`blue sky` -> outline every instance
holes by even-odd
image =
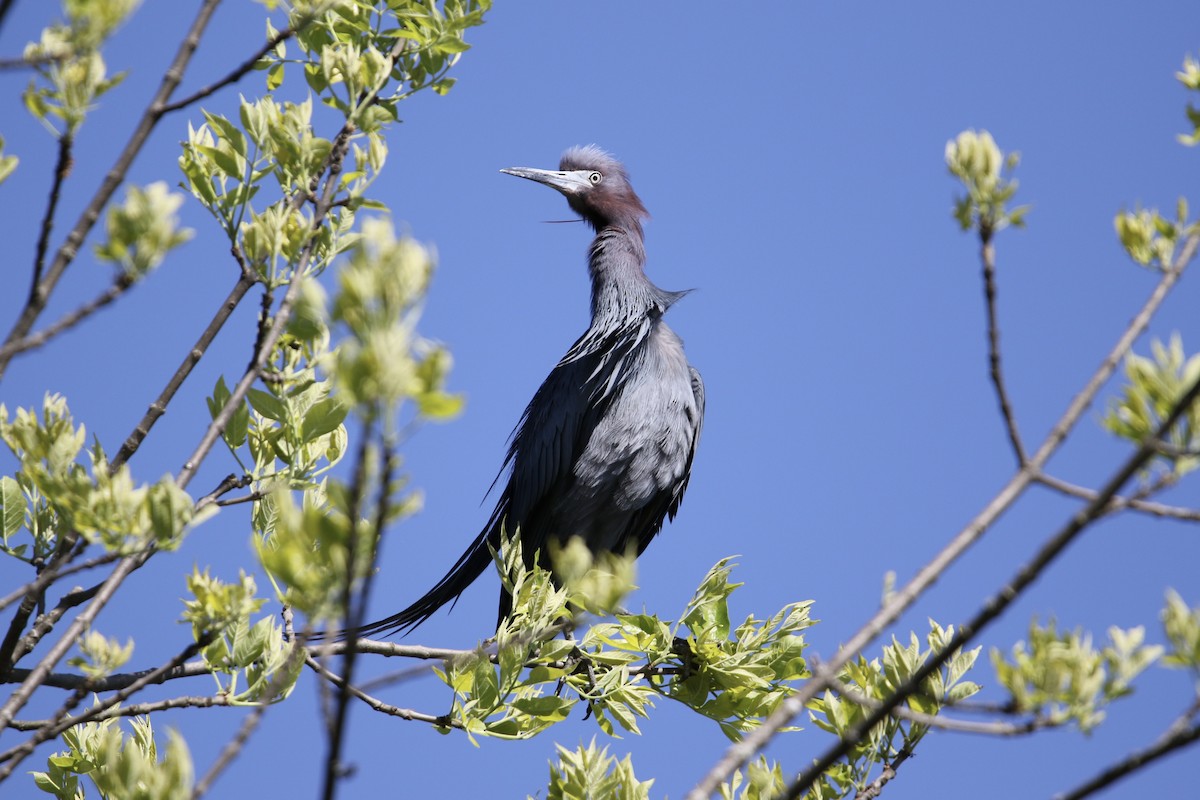
[[[406,103],[376,195],[415,236],[436,246],[440,263],[421,330],[451,347],[456,363],[450,384],[469,398],[460,420],[423,429],[406,446],[406,468],[425,495],[425,511],[389,533],[374,601],[378,617],[409,603],[446,570],[488,516],[482,498],[502,460],[506,438],[533,390],[587,323],[586,227],[540,223],[570,217],[559,195],[498,173],[506,165],[553,167],[566,146],[595,142],[623,158],[653,219],[647,226],[648,274],[662,288],[696,288],[668,317],[708,385],[704,436],[683,511],[642,557],[635,604],[672,619],[714,561],[739,553],[733,616],[768,615],[789,601],[814,598],[813,652],[827,656],[875,610],[887,570],[906,580],[997,492],[1014,467],[987,377],[977,245],[949,216],[956,187],[943,166],[944,143],[965,128],[988,128],[1003,148],[1022,152],[1019,201],[1032,204],[1028,230],[1003,233],[997,244],[1003,345],[1013,401],[1026,439],[1039,442],[1151,290],[1156,277],[1129,263],[1114,238],[1112,215],[1137,203],[1169,209],[1195,185],[1200,153],[1177,145],[1187,94],[1173,77],[1186,54],[1200,52],[1200,4],[1168,1],[1135,13],[1119,3],[901,4],[703,4],[499,2],[454,73],[460,81],[448,97],[423,96]],[[221,234],[193,200],[181,212],[197,237],[119,305],[10,368],[0,394],[11,409],[58,390],[110,452],[117,448],[237,278]],[[1156,669],[1089,739],[1069,730],[1001,741],[933,733],[886,791],[887,798],[1051,796],[1155,738],[1192,698],[1188,675]],[[1129,516],[1091,528],[978,643],[1008,649],[1035,616],[1094,631],[1144,624],[1155,641],[1166,586],[1200,605],[1200,536],[1194,526]],[[554,740],[572,746],[599,733],[579,716],[530,742],[469,741],[356,707],[348,747],[359,769],[346,794],[522,797],[544,786]],[[198,563],[229,579],[251,559],[245,513],[231,510],[137,576],[97,626],[108,635],[137,635],[136,666],[150,666],[179,649],[182,576]],[[191,16],[193,4],[150,2],[113,43],[108,64],[132,76],[84,126],[61,219],[72,221],[123,143]],[[1077,506],[1034,489],[899,624],[898,633],[970,615]],[[25,75],[0,72],[0,132],[23,163],[1,190],[0,232],[9,256],[0,319],[12,320],[23,301],[55,145],[19,104]],[[310,796],[324,751],[310,680],[296,699],[274,710],[212,796]],[[654,796],[681,797],[727,746],[717,727],[663,701],[638,736],[606,742],[655,783]],[[207,421],[203,398],[220,375],[240,374],[247,357],[256,303],[245,304],[131,465],[142,481],[179,469]],[[222,5],[183,89],[202,86],[262,40],[261,6],[239,0]],[[1096,406],[1051,465],[1054,475],[1097,486],[1129,450],[1099,429]],[[490,576],[409,640],[464,648],[490,632],[497,587]],[[189,710],[163,717],[186,734],[201,772],[238,725],[243,712]],[[131,181],[179,180],[175,162],[188,117],[166,119],[130,174]],[[1195,751],[1169,759],[1104,797],[1154,797],[1193,783]],[[1193,276],[1186,276],[1151,330],[1200,348]],[[87,254],[71,269],[46,321],[104,287],[110,274]],[[17,54],[45,21],[43,4],[19,3],[0,34],[0,55]],[[438,714],[450,703],[444,686],[429,678],[390,689],[386,701]],[[779,738],[769,752],[790,770],[803,768],[829,738],[808,730]],[[236,466],[217,451],[191,486],[200,495]],[[237,91],[214,96],[204,107],[234,116]],[[1174,491],[1172,501],[1196,505],[1194,482]],[[26,579],[3,563],[0,586]],[[237,89],[251,95],[263,89],[256,74]],[[977,681],[994,684],[983,657]],[[205,682],[170,693],[206,693]]]

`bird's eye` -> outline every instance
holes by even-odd
[[[594,185],[601,183],[603,179],[603,175],[598,171],[594,171],[590,173],[589,178],[590,183]]]

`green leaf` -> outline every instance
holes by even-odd
[[[0,531],[5,541],[23,526],[26,510],[26,503],[19,484],[16,480],[5,475],[0,481]]]
[[[268,91],[274,91],[282,85],[284,77],[284,64],[280,63],[276,63],[268,70],[266,83]]]
[[[269,419],[282,422],[287,420],[288,414],[286,406],[277,398],[269,393],[254,389],[250,389],[247,394],[247,398],[251,406],[262,416]]]
[[[302,427],[302,439],[307,442],[313,441],[319,437],[336,430],[346,418],[349,408],[335,397],[327,397],[313,405],[304,416]]]

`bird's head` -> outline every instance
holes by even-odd
[[[640,229],[640,220],[650,215],[632,188],[623,165],[595,144],[570,148],[562,155],[558,171],[523,167],[501,169],[504,173],[532,180],[554,188],[566,197],[569,205],[597,230],[614,225]]]

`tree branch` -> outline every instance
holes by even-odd
[[[1022,567],[969,621],[959,627],[941,651],[935,653],[859,724],[854,726],[836,745],[830,748],[790,786],[784,796],[792,799],[801,797],[824,772],[905,699],[918,690],[923,682],[988,625],[1002,614],[1015,599],[1020,596],[1081,532],[1106,513],[1105,509],[1125,483],[1133,477],[1156,452],[1156,442],[1166,435],[1182,415],[1200,396],[1200,376],[1175,405],[1151,438],[1142,443],[1135,454],[1125,462],[1085,508],[1077,513],[1039,549],[1030,562]]]
[[[73,134],[69,130],[58,138],[59,147],[49,199],[40,226],[40,234],[37,242],[33,274],[28,302],[35,302],[42,276],[46,256],[62,185],[70,172],[73,161],[71,153],[73,144]],[[0,358],[4,357],[6,348],[0,350]]]
[[[145,686],[160,681],[159,676],[171,671],[199,652],[209,642],[201,641],[190,645],[165,664],[145,674],[125,688],[80,714],[64,720],[57,718],[50,724],[40,728],[26,741],[0,755],[0,762],[6,762],[0,770],[0,782],[8,778],[12,772],[40,743],[56,737],[69,728],[93,719],[124,700]],[[3,727],[8,727],[12,722],[10,708],[14,701],[27,686],[35,687],[41,684],[41,679],[32,684],[28,678],[4,709]],[[31,673],[31,678],[51,660],[48,655]],[[86,686],[76,690],[73,696],[82,699],[89,691]],[[65,638],[55,645],[60,648],[65,641],[68,647],[75,642],[73,638],[69,641]],[[98,606],[93,603],[80,618],[94,609],[98,611]],[[64,710],[69,710],[69,704],[64,706]]]
[[[828,666],[835,672],[860,652],[894,622],[986,531],[1026,488],[1077,423],[1136,339],[1141,334],[1200,246],[1200,234],[1189,237],[1171,267],[1163,272],[1150,296],[1080,392],[1072,400],[1064,413],[1023,469],[1019,469],[987,506],[961,531],[838,650]],[[732,745],[687,795],[687,800],[702,800],[717,791],[718,786],[759,751],[825,687],[820,679],[812,679],[795,694],[785,699],[763,723]]]
[[[305,663],[323,678],[339,687],[346,686],[349,694],[361,700],[376,711],[411,721],[417,721],[426,722],[441,727],[448,727],[462,729],[462,723],[446,715],[436,716],[398,707],[385,703],[353,686],[345,683],[342,677],[330,672],[311,656],[307,656]]]
[[[49,268],[36,284],[20,315],[4,342],[5,346],[26,337],[45,307],[50,295],[67,268],[73,261],[88,234],[98,219],[102,210],[123,180],[133,162],[162,116],[165,104],[179,84],[203,33],[220,0],[204,0],[170,67],[165,71],[158,90],[145,110],[129,140],[56,254]],[[11,360],[12,355],[0,355],[0,378]]]
[[[9,358],[22,352],[42,346],[52,338],[80,323],[92,314],[115,301],[137,282],[128,273],[122,273],[110,287],[96,297],[84,303],[47,327],[22,339],[0,346],[0,359]]]
[[[172,709],[189,708],[227,707],[231,705],[229,696],[222,694],[208,696],[185,696],[124,706],[110,708],[93,718],[93,721],[124,717],[139,716]],[[54,720],[13,720],[8,729],[20,731],[35,731],[56,724]],[[70,725],[79,724],[71,721]]]
[[[290,25],[279,31],[272,37],[257,51],[223,77],[180,100],[164,105],[162,113],[167,114],[184,108],[236,82],[254,69],[261,58],[280,44],[296,35],[314,21],[315,17],[302,17],[296,25]]]
[[[1024,466],[1028,459],[1018,428],[1008,395],[1003,374],[999,341],[1000,337],[996,310],[995,251],[988,228],[981,229],[981,256],[987,321],[989,373],[993,383],[1008,436],[1018,463],[1018,467]]]
[[[1148,748],[1132,753],[1124,759],[1112,765],[1086,782],[1064,794],[1057,795],[1055,800],[1080,800],[1110,785],[1176,750],[1200,740],[1200,724],[1194,725],[1187,724],[1187,717],[1182,717],[1173,724],[1158,741]]]
[[[110,464],[110,471],[114,471],[127,461],[137,450],[159,418],[165,413],[171,400],[204,355],[212,342],[256,280],[244,268],[238,280],[214,316],[155,400],[127,438]],[[241,255],[235,252],[235,259]]]
[[[1200,509],[1172,506],[1131,497],[1116,495],[1109,504],[1109,511],[1119,511],[1127,508],[1154,516],[1195,522],[1200,520]],[[1067,495],[1091,501],[1097,496],[1095,491],[1043,473],[1037,476],[1036,481],[1046,487]]]

